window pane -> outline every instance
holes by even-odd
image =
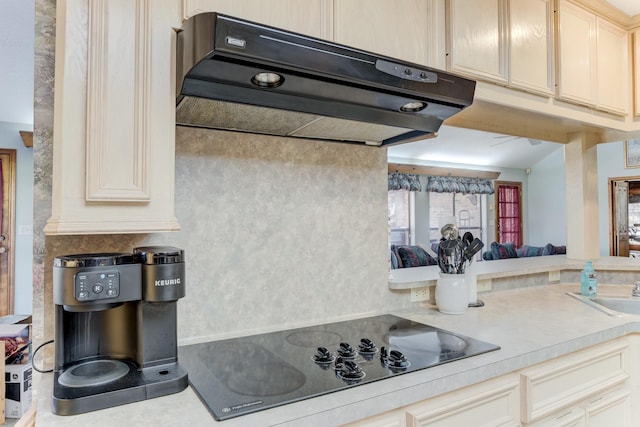
[[[388,191],[388,207],[389,215],[390,237],[390,245],[408,245],[410,241],[409,230],[410,225],[409,214],[410,210],[409,201],[409,191],[403,190],[396,191]]]
[[[429,192],[429,204],[430,210],[429,214],[430,224],[430,243],[438,242],[442,236],[440,230],[443,219],[448,218],[454,215],[454,193],[441,193]]]
[[[474,194],[446,193],[439,193],[429,192],[430,218],[430,239],[431,243],[438,242],[442,236],[440,229],[446,219],[455,215],[461,237],[467,231],[473,234],[474,238],[484,239],[482,227],[482,196]],[[481,250],[475,257],[476,260],[481,260]]]

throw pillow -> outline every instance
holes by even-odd
[[[436,263],[421,246],[413,246],[405,245],[403,246],[396,246],[397,253],[399,258],[399,265],[401,262],[404,268],[410,267],[414,267],[431,265],[435,265]]]
[[[517,249],[517,253],[518,257],[531,257],[545,255],[544,251],[546,247],[540,247],[525,245],[524,245]]]
[[[566,245],[561,245],[563,246],[553,246],[554,252],[554,254],[558,255],[559,254],[566,254]]]
[[[392,250],[390,250],[390,257],[391,269],[397,269],[398,267],[398,260],[396,255],[394,251]]]
[[[517,254],[516,249],[514,243],[510,243],[500,244],[496,242],[491,242],[491,250],[494,260],[501,259],[513,258],[517,258]]]

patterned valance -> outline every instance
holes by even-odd
[[[428,176],[427,179],[426,191],[431,192],[446,193],[481,194],[494,194],[494,189],[493,184],[489,179],[460,177],[440,176]]]
[[[418,175],[414,174],[407,174],[395,172],[388,174],[388,191],[397,190],[422,191],[422,186],[419,179]]]

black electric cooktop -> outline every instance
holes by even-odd
[[[384,315],[366,318],[179,347],[178,354],[180,364],[188,371],[190,383],[216,420],[222,420],[388,378],[499,349],[499,346],[391,315]]]

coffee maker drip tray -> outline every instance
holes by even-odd
[[[103,385],[117,380],[123,377],[129,373],[129,368],[127,364],[116,360],[105,359],[103,360],[95,360],[83,363],[66,370],[58,378],[58,382],[63,386],[75,388],[97,386]]]

